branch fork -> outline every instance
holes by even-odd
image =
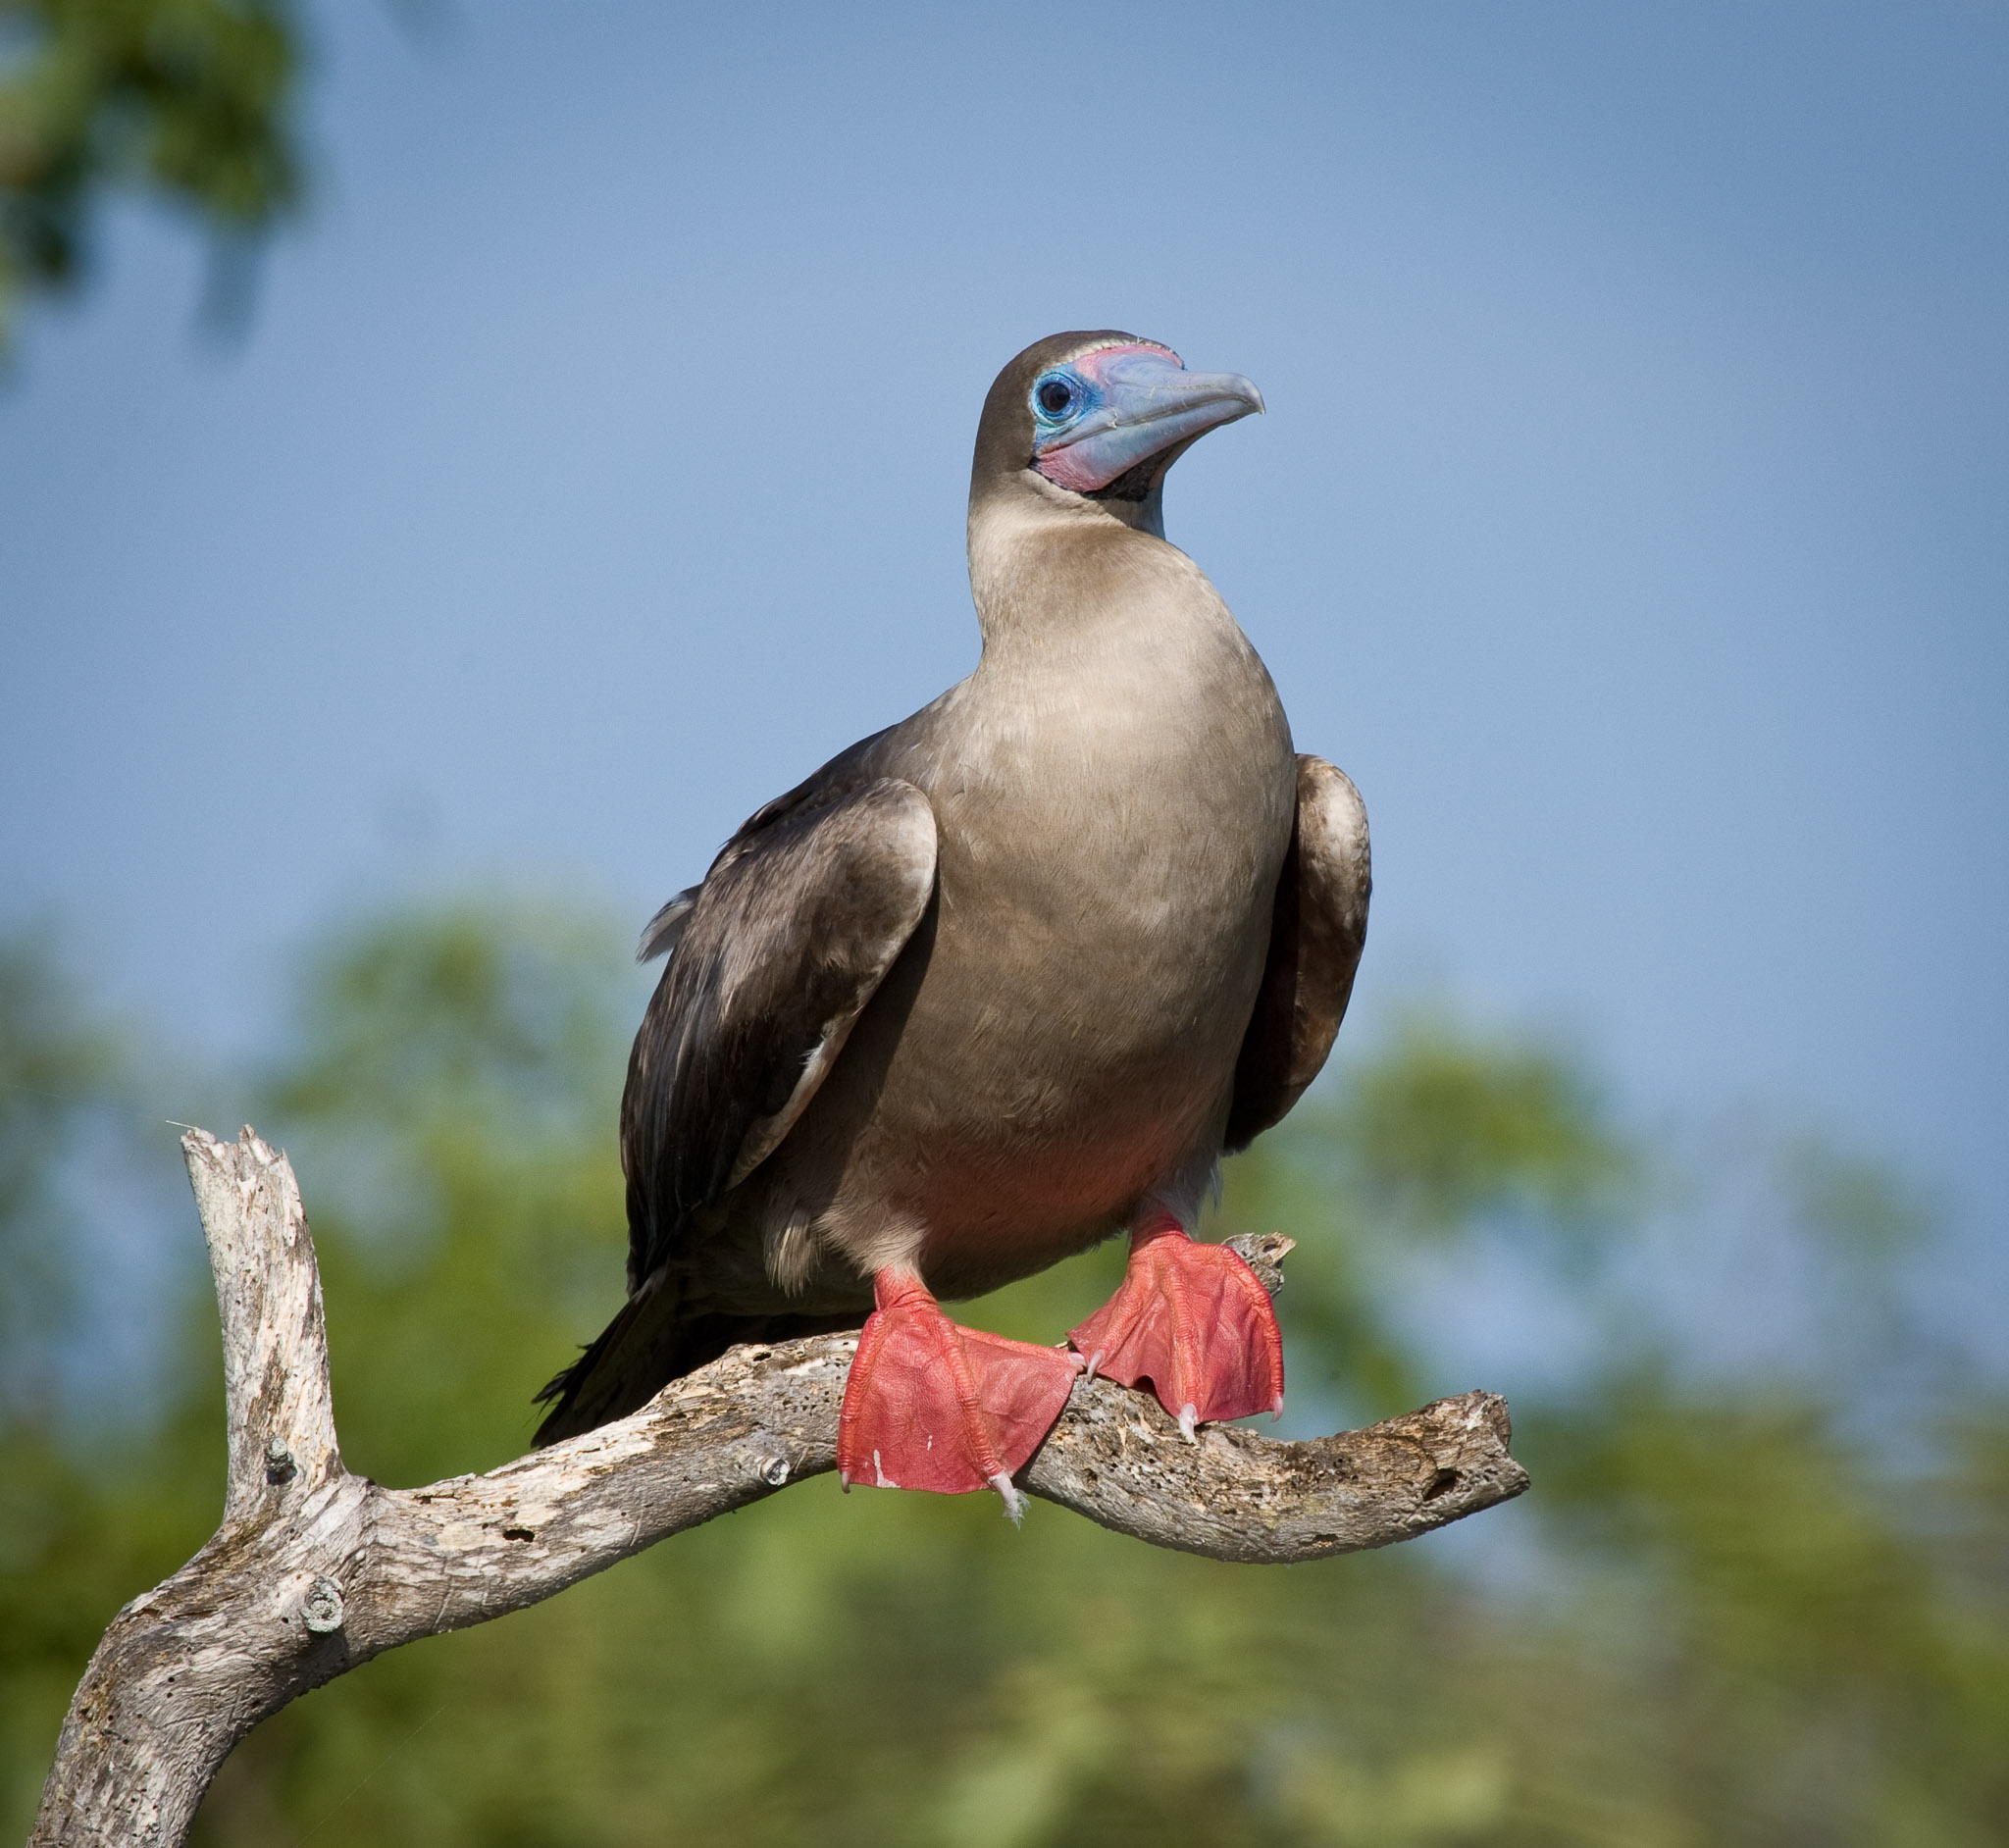
[[[836,1467],[838,1413],[856,1336],[830,1335],[732,1350],[628,1417],[488,1471],[406,1490],[387,1489],[343,1468],[335,1424],[318,1265],[290,1163],[247,1128],[233,1145],[193,1130],[181,1142],[207,1239],[223,1329],[229,1434],[228,1485],[222,1525],[186,1566],[120,1611],[89,1663],[63,1726],[30,1847],[90,1843],[181,1844],[208,1784],[235,1743],[289,1701],[394,1646],[522,1610],[668,1537]],[[1474,1391],[1355,1432],[1286,1444],[1238,1427],[1210,1427],[1191,1443],[1148,1395],[1086,1379],[1018,1481],[1023,1490],[1150,1543],[1235,1562],[1288,1564],[1405,1541],[1522,1493],[1528,1478],[1510,1455],[1506,1402]],[[1291,1240],[1273,1235],[1233,1241],[1273,1295]]]

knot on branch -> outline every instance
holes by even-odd
[[[315,1579],[303,1607],[303,1618],[306,1628],[317,1635],[333,1633],[342,1627],[346,1608],[340,1588],[330,1579],[324,1576]]]

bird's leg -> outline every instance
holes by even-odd
[[[1159,1402],[1191,1439],[1197,1424],[1282,1410],[1283,1366],[1280,1336],[1267,1293],[1240,1256],[1222,1245],[1195,1243],[1171,1214],[1159,1210],[1134,1229],[1126,1279],[1108,1303],[1068,1336],[1071,1346],[1088,1359],[1090,1373],[1104,1373],[1130,1387],[1148,1379]]]
[[[849,1376],[839,1423],[838,1462],[843,1483],[961,1493],[989,1487],[999,1492],[1014,1521],[1023,1508],[1010,1477],[1027,1463],[1057,1418],[1083,1363],[1063,1348],[1043,1348],[952,1323],[917,1276],[890,1268],[875,1275],[876,1311],[866,1321]]]

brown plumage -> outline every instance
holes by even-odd
[[[1030,386],[1050,367],[1132,336],[1074,333],[1037,343],[1004,370],[985,403],[972,476],[968,552],[985,651],[976,672],[912,717],[854,745],[747,821],[697,886],[658,913],[644,946],[670,958],[637,1039],[621,1116],[631,1233],[630,1303],[577,1363],[550,1384],[542,1443],[622,1415],[734,1342],[855,1325],[871,1306],[875,1270],[912,1270],[945,1300],[975,1294],[1045,1267],[1165,1206],[1189,1225],[1220,1155],[1281,1118],[1322,1065],[1345,1009],[1365,934],[1369,883],[1365,816],[1351,783],[1328,763],[1297,755],[1269,675],[1205,576],[1161,537],[1161,479],[1189,436],[1095,492],[1060,488],[1035,468]]]

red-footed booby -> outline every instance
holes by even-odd
[[[642,953],[669,958],[634,1046],[620,1120],[631,1236],[628,1303],[582,1359],[545,1388],[544,1443],[625,1414],[732,1344],[864,1324],[840,1421],[840,1465],[848,1483],[999,1493],[1017,1512],[1013,1482],[1087,1367],[1152,1390],[1184,1428],[1281,1407],[1282,1350],[1267,1297],[1236,1254],[1189,1237],[1220,1158],[1283,1117],[1323,1064],[1347,1004],[1365,931],[1370,879],[1365,814],[1351,781],[1326,761],[1297,754],[1270,676],[1209,580],[1161,532],[1164,472],[1204,433],[1263,407],[1247,379],[1190,372],[1170,349],[1118,332],[1054,334],[1011,360],[988,393],[977,436],[967,524],[970,576],[984,645],[977,670],[919,712],[849,748],[743,825],[704,877],[651,920]],[[1038,1347],[956,1326],[938,1306],[1026,1276],[1127,1229],[1133,1246],[1122,1289],[1062,1347]]]

